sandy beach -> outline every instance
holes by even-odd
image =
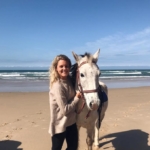
[[[50,116],[49,113],[49,109],[48,92],[6,92],[8,93],[1,92],[0,95],[0,150],[50,150],[51,146],[51,140],[50,136],[48,132]],[[99,140],[101,150],[150,150],[150,136],[149,138],[150,130],[150,87],[140,87],[138,88],[129,88],[113,89],[109,89],[109,105],[104,119],[100,131],[100,142]],[[86,140],[86,134],[85,129],[81,129],[80,134],[80,150],[86,150],[85,138]],[[66,146],[64,142],[63,150],[65,150]]]

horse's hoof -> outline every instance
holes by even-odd
[[[88,146],[88,150],[92,150],[92,146]]]
[[[99,146],[98,145],[94,145],[93,148],[95,150],[99,150]]]

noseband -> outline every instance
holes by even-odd
[[[77,82],[79,89],[80,93],[81,92],[83,96],[83,102],[81,107],[77,113],[80,114],[83,109],[85,105],[85,100],[84,93],[92,93],[100,91],[99,90],[99,85],[97,89],[87,90],[83,90],[80,80],[80,76],[79,78],[80,73],[79,68],[83,65],[87,63],[85,60],[84,62],[83,62],[78,66],[76,76]],[[86,120],[89,116],[91,111],[89,110],[86,116]]]

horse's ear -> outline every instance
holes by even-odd
[[[93,55],[93,62],[97,63],[100,51],[100,49],[98,49]]]
[[[72,51],[72,53],[77,63],[81,58],[82,57],[76,54]]]

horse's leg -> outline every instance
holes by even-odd
[[[108,105],[108,101],[107,101],[103,103],[100,114],[97,115],[100,115],[100,120],[97,120],[95,124],[95,130],[94,134],[95,132],[94,137],[94,143],[93,146],[94,144],[94,149],[97,150],[99,149],[99,130],[101,126],[102,120],[104,119],[106,108],[107,110]]]
[[[95,124],[95,128],[93,129],[95,129],[94,136],[94,141],[93,146],[94,144],[94,150],[98,150],[99,148],[99,120],[97,120]],[[101,121],[100,124],[101,126]]]
[[[93,138],[94,129],[92,128],[87,128],[87,137],[86,141],[88,150],[92,150]]]

